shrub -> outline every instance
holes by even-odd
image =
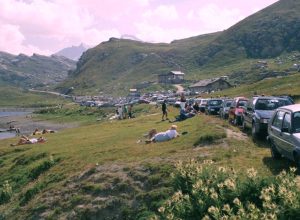
[[[246,175],[237,175],[234,169],[213,166],[212,161],[205,161],[201,164],[193,160],[188,163],[178,163],[176,167],[176,172],[174,176],[175,187],[176,193],[163,204],[159,209],[162,219],[278,219],[295,219],[300,213],[300,193],[295,178],[295,168],[291,168],[289,172],[284,171],[275,177],[258,177],[256,171],[252,168],[247,170]]]
[[[5,203],[9,201],[12,196],[13,192],[12,194],[12,188],[7,180],[6,180],[3,185],[2,188],[1,190],[0,188],[0,205]]]

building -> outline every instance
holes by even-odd
[[[179,71],[170,71],[169,73],[163,74],[159,74],[158,77],[158,81],[159,83],[170,84],[176,84],[183,83],[184,81],[184,76],[185,74],[183,72]]]
[[[209,93],[213,91],[216,91],[226,89],[232,87],[229,82],[226,81],[224,77],[220,77],[222,78],[215,78],[202,80],[194,84],[189,87],[190,91],[194,93]]]

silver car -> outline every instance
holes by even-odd
[[[283,156],[291,160],[295,161],[300,170],[300,104],[296,104],[294,105],[290,105],[278,108],[274,113],[269,122],[268,127],[268,140],[271,146],[271,153],[273,158],[277,159]]]

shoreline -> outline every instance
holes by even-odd
[[[0,129],[8,129],[10,125],[20,129],[20,135],[31,135],[36,128],[37,128],[41,131],[44,129],[59,131],[64,129],[77,127],[80,125],[76,122],[72,123],[64,123],[54,122],[47,120],[42,120],[35,117],[33,116],[35,115],[30,112],[28,114],[13,116],[9,116],[1,117],[0,125]],[[11,138],[12,137],[8,137],[6,138]]]

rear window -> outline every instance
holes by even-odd
[[[276,99],[258,99],[255,105],[255,109],[258,110],[274,110],[282,106],[293,104],[288,100]]]
[[[217,106],[222,104],[222,100],[210,100],[209,103],[210,106]]]
[[[295,112],[293,115],[293,124],[294,132],[296,133],[300,133],[300,112]]]
[[[242,107],[247,105],[247,101],[245,100],[241,100],[238,102],[238,106],[236,107]]]

